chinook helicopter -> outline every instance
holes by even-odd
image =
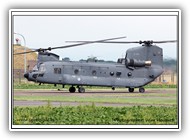
[[[112,40],[126,38],[124,37],[115,38],[93,41],[71,41],[75,43],[75,44],[68,45],[57,47],[42,48],[30,51],[19,53],[13,54],[16,55],[23,54],[27,53],[38,52],[38,60],[36,65],[33,70],[24,74],[24,77],[29,81],[37,82],[40,86],[42,82],[43,83],[54,84],[56,87],[56,84],[60,84],[64,86],[67,85],[71,85],[68,91],[72,93],[76,92],[76,86],[79,93],[84,93],[86,89],[82,86],[98,86],[111,87],[113,91],[117,87],[123,87],[128,88],[128,92],[134,92],[134,88],[139,88],[140,94],[145,92],[144,86],[152,82],[159,76],[163,73],[163,52],[161,48],[153,44],[156,43],[169,43],[176,42],[175,40],[161,41],[109,41]],[[59,56],[49,51],[56,49],[67,48],[72,47],[94,43],[123,43],[127,44],[132,43],[140,44],[140,46],[128,49],[126,52],[125,58],[118,58],[118,61],[115,63],[110,63],[102,62],[100,63],[96,61],[93,62],[89,61],[65,61],[59,60]]]

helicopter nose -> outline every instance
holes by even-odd
[[[25,73],[24,76],[27,80],[29,77],[29,73]]]

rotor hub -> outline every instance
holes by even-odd
[[[140,39],[139,44],[144,44],[148,46],[152,45],[153,44],[153,40],[141,41]]]

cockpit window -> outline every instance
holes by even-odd
[[[32,70],[33,72],[38,71],[37,65],[35,65]]]
[[[45,72],[46,71],[45,64],[41,64],[39,70],[41,72]]]

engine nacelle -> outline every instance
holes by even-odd
[[[135,59],[131,59],[127,58],[125,62],[126,67],[140,67],[151,66],[151,61],[140,61]]]

